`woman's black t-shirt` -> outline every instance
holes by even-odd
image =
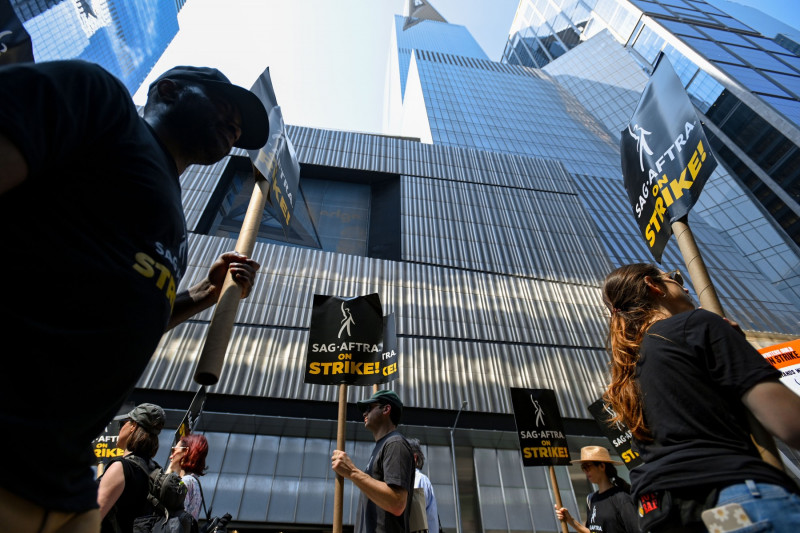
[[[750,439],[745,407],[741,400],[743,394],[758,383],[778,378],[780,374],[736,331],[718,315],[700,309],[678,314],[653,324],[642,340],[636,376],[644,401],[645,420],[653,435],[652,443],[634,439],[634,445],[645,463],[630,471],[634,497],[656,490],[705,485],[724,486],[749,480],[780,485],[798,493],[798,488],[784,473],[764,462]]]

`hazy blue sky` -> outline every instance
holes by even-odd
[[[405,0],[188,0],[179,15],[180,31],[134,97],[136,104],[143,104],[146,98],[145,89],[156,76],[172,66],[183,64],[218,67],[235,83],[249,88],[265,68],[269,66],[277,98],[286,123],[310,127],[381,133],[386,71],[394,15],[403,13]],[[449,23],[465,25],[492,60],[500,60],[519,0],[429,0]],[[735,0],[738,4],[755,6],[783,22],[800,29],[800,10],[796,0]]]
[[[146,98],[145,88],[159,74],[177,64],[186,64],[218,67],[235,83],[249,88],[268,65],[277,97],[286,123],[311,127],[380,133],[390,38],[395,14],[403,14],[404,0],[201,0],[188,0],[179,15],[180,31],[134,97],[136,104],[143,104]],[[517,6],[518,0],[433,0],[432,4],[449,23],[466,25],[491,59],[500,60]]]

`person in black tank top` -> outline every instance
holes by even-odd
[[[165,423],[165,413],[161,407],[153,404],[145,403],[138,406],[128,413],[117,418],[121,426],[116,445],[124,450],[123,457],[112,460],[107,466],[99,481],[98,492],[98,500],[102,522],[101,533],[132,533],[134,519],[150,513],[153,509],[147,500],[149,480],[147,473],[133,462],[133,456],[152,469],[156,467],[152,460],[158,450],[159,444],[158,436]]]

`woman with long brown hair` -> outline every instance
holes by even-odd
[[[775,531],[795,531],[800,520],[800,489],[785,473],[762,461],[748,433],[747,409],[774,435],[795,448],[800,447],[800,398],[779,381],[780,374],[748,343],[738,326],[706,310],[695,309],[679,271],[665,272],[650,264],[634,264],[620,267],[606,277],[602,297],[611,313],[607,348],[611,356],[611,381],[603,397],[617,415],[612,420],[626,423],[634,436],[634,446],[645,463],[631,471],[632,493],[638,506],[642,531],[705,531],[700,515],[703,510],[738,502],[753,523],[770,523]],[[746,517],[737,515],[745,525]],[[728,510],[719,510],[720,517]]]

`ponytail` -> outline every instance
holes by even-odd
[[[613,464],[609,463],[605,463],[605,472],[610,482],[615,486],[625,491],[626,492],[630,493],[631,487],[629,483],[618,475],[616,468]]]

